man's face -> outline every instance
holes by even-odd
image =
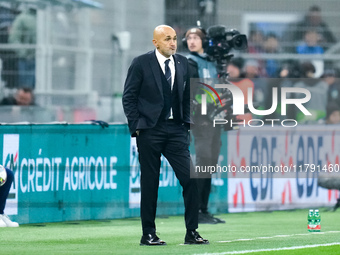
[[[247,65],[245,69],[246,75],[249,79],[250,78],[254,78],[258,76],[258,67],[256,66],[249,65],[248,67]]]
[[[328,123],[331,124],[336,124],[340,123],[340,111],[334,111],[329,117]]]
[[[277,51],[279,46],[278,44],[278,40],[276,38],[272,37],[271,37],[269,38],[265,41],[265,42],[264,46],[266,50],[266,52],[275,52]]]
[[[327,84],[330,85],[334,84],[335,82],[335,77],[333,76],[326,76],[324,79]]]
[[[153,43],[161,54],[167,58],[171,57],[170,56],[175,54],[177,49],[177,38],[175,30],[169,27],[164,27],[161,31],[157,32],[155,36],[154,35]]]
[[[188,48],[190,52],[196,52],[200,54],[202,54],[204,51],[202,45],[202,41],[200,37],[196,34],[189,34],[187,38],[187,42]]]
[[[18,90],[17,94],[16,95],[16,100],[18,105],[27,106],[31,104],[32,102],[32,94],[30,92],[26,92],[23,90]]]
[[[322,19],[321,16],[321,12],[317,11],[313,11],[309,13],[308,18],[311,25],[316,26],[320,24]]]
[[[318,42],[319,38],[319,36],[317,32],[313,31],[310,31],[305,34],[305,40],[307,45],[310,46],[316,46]]]
[[[264,38],[263,39],[263,35],[260,31],[256,31],[255,33],[254,31],[254,35],[253,33],[250,39],[250,41],[256,44],[263,44]]]
[[[228,73],[230,78],[239,78],[240,76],[240,69],[237,67],[231,64],[230,63],[227,67],[227,73]]]

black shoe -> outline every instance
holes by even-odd
[[[340,205],[340,199],[338,199],[336,204],[335,205],[333,209],[333,211],[336,211],[338,207],[339,209]]]
[[[216,224],[218,223],[216,219],[210,214],[209,213],[205,213],[199,212],[198,221],[199,224]]]
[[[194,231],[187,231],[185,238],[185,240],[184,244],[209,244],[209,241],[207,239],[203,239],[196,230],[192,230]]]
[[[145,245],[149,246],[158,245],[166,245],[166,242],[162,240],[160,240],[156,234],[146,234],[148,235],[143,235],[140,242],[140,245]]]
[[[226,223],[225,220],[219,219],[221,218],[213,217],[213,219],[214,219],[216,223],[223,223],[221,224]]]

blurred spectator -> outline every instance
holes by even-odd
[[[34,105],[34,97],[32,89],[28,88],[19,88],[15,94],[14,96],[7,97],[2,99],[2,100],[0,103],[0,105],[12,105],[27,106]]]
[[[307,78],[314,78],[315,76],[315,70],[316,72],[314,65],[310,62],[309,61],[301,63],[299,67],[300,71],[300,78],[304,79]]]
[[[289,30],[287,35],[285,37],[288,43],[295,43],[286,49],[290,52],[294,52],[297,44],[303,40],[304,35],[308,30],[313,29],[317,32],[318,36],[318,44],[326,51],[332,44],[336,43],[336,38],[330,30],[327,25],[322,19],[321,13],[321,9],[318,5],[314,5],[309,8],[309,10],[304,19],[293,26],[289,26]]]
[[[301,123],[315,123],[326,116],[327,95],[328,85],[321,79],[314,79],[315,69],[314,65],[310,62],[305,62],[300,65],[301,75],[301,80],[294,85],[294,87],[303,88],[307,89],[311,94],[311,98],[308,102],[304,103],[304,107],[313,115],[309,116],[306,116],[299,110],[296,115],[296,120]],[[295,97],[298,98],[303,95],[296,94]]]
[[[320,77],[328,84],[328,102],[334,102],[338,105],[340,105],[340,85],[339,81],[336,77],[336,72],[332,69],[327,69],[329,70],[325,70],[324,74]]]
[[[16,54],[18,58],[19,80],[19,87],[26,87],[34,89],[35,85],[35,49],[25,48],[25,47],[37,44],[36,43],[36,10],[32,8],[28,8],[28,9],[19,14],[14,21],[10,33],[9,38],[9,42],[13,44],[22,44],[23,48],[16,48]]]
[[[11,4],[5,3],[0,3],[0,42],[3,43],[8,41],[8,33],[12,23],[15,17],[14,12],[11,10],[10,5]]]
[[[280,69],[278,73],[278,77],[281,78],[290,78],[288,79],[300,78],[300,65],[298,61],[294,60],[288,60],[283,62]]]
[[[1,78],[5,83],[6,87],[13,88],[17,86],[17,75],[16,77],[17,69],[17,62],[14,51],[7,49],[0,49],[0,56],[2,63]],[[10,3],[1,3],[0,6],[0,44],[8,44],[9,33],[12,24],[15,19],[16,11],[12,9]]]
[[[327,106],[326,123],[327,124],[339,124],[340,122],[340,109],[339,105],[334,102],[330,102]]]
[[[276,53],[280,52],[280,50],[279,41],[277,35],[274,33],[269,33],[266,37],[266,38],[264,42],[264,49],[266,53]]]
[[[269,90],[267,81],[263,78],[261,78],[259,74],[260,70],[259,71],[260,67],[259,64],[257,60],[248,60],[245,65],[244,68],[244,76],[252,81],[254,85],[254,94],[253,103],[255,108],[259,110],[266,110],[270,108],[270,103],[268,100],[271,93]],[[260,119],[265,116],[256,116],[257,119]]]
[[[278,72],[278,78],[280,79],[271,79],[270,85],[269,87],[285,88],[286,87],[293,87],[294,85],[300,77],[300,64],[298,61],[294,60],[287,60],[282,62],[281,66]],[[274,115],[269,117],[281,119],[282,120],[287,118],[291,119],[295,119],[295,112],[296,110],[294,105],[290,104],[286,105],[287,112],[287,116],[282,116],[281,113],[281,103],[279,100],[279,106],[276,111]],[[286,98],[291,98],[294,96],[290,93],[288,93]],[[281,91],[279,88],[278,93],[278,98],[281,98]]]
[[[257,60],[248,60],[244,66],[244,74],[246,78],[253,79],[258,78],[260,77],[259,72],[259,64]]]
[[[262,31],[260,30],[252,30],[249,35],[248,40],[248,52],[251,53],[263,53],[264,35]]]
[[[318,45],[318,38],[319,36],[316,30],[312,29],[307,31],[306,31],[304,36],[304,40],[301,44],[297,46],[296,51],[296,53],[301,54],[323,54],[324,52],[323,48],[322,47]]]
[[[318,44],[318,38],[319,36],[315,29],[311,29],[305,32],[304,40],[296,49],[296,53],[301,54],[323,54],[324,52],[323,48],[319,45]],[[323,60],[319,60],[314,59],[312,62],[316,70],[315,73],[315,78],[319,77],[322,75],[324,68],[324,62]]]
[[[281,52],[279,45],[279,41],[277,37],[274,33],[269,33],[266,37],[264,44],[264,49],[265,53],[272,54],[276,54]],[[280,67],[280,64],[278,60],[274,59],[267,59],[265,62],[265,68],[266,76],[269,77],[276,77]]]
[[[242,69],[244,65],[244,60],[241,58],[235,58],[231,59],[227,66],[227,70],[228,76],[230,79],[230,80],[234,80],[240,78],[244,78],[244,74],[242,73]]]
[[[228,78],[231,82],[233,84],[240,88],[243,93],[244,97],[244,104],[247,105],[248,103],[248,96],[247,98],[248,92],[248,88],[252,88],[253,93],[254,95],[254,84],[250,79],[246,78],[242,72],[244,61],[242,58],[233,58],[228,64],[226,68],[228,74]],[[245,120],[247,122],[252,119],[252,117],[251,113],[245,113],[247,114],[237,116],[237,119],[241,120]]]

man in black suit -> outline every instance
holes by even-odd
[[[127,118],[131,136],[136,137],[141,171],[141,216],[143,235],[140,242],[141,245],[165,245],[166,243],[157,237],[155,222],[160,172],[161,154],[166,157],[173,169],[183,189],[183,195],[185,207],[185,222],[187,231],[185,237],[185,244],[209,244],[208,240],[202,238],[196,230],[198,226],[198,209],[197,188],[195,180],[190,178],[190,170],[191,162],[189,148],[190,137],[188,132],[190,125],[190,90],[189,86],[190,78],[188,72],[188,63],[186,58],[175,53],[177,48],[177,38],[175,30],[171,27],[165,25],[161,25],[155,28],[152,42],[157,49],[135,58],[128,71],[123,94],[123,105],[125,114]]]

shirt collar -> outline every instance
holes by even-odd
[[[164,56],[156,49],[155,52],[156,50],[156,56],[158,60],[158,61],[160,64],[164,64],[164,62],[168,59],[170,59],[170,62],[174,63],[174,60],[172,55],[168,58],[167,58]]]

